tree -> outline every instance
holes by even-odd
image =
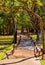
[[[42,19],[38,12],[39,11],[35,8],[35,4],[39,10],[41,6],[42,7],[43,4],[42,4],[40,0],[1,0],[0,3],[1,1],[0,6],[0,10],[3,12],[7,12],[5,13],[11,14],[10,19],[6,14],[7,17],[6,18],[8,18],[8,22],[9,24],[9,21],[13,21],[14,29],[15,32],[16,30],[16,26],[15,22],[17,19],[17,12],[16,13],[14,12],[16,8],[17,11],[19,11],[21,9],[25,10],[25,12],[26,10],[28,14],[30,17],[30,13],[32,15],[34,19],[38,19],[39,24],[40,26],[40,30],[42,34],[42,38],[43,48],[44,51],[44,36],[43,23]],[[25,16],[24,20],[23,21],[25,21],[26,20],[27,21],[25,18],[26,18]],[[24,14],[22,12],[22,15],[21,16]],[[36,9],[36,11],[33,10]],[[10,28],[10,25],[8,24],[9,26]],[[19,18],[21,19],[21,17]],[[3,19],[5,20],[5,18]],[[2,3],[2,1],[3,1],[3,2]],[[43,51],[43,53],[44,53],[44,52]]]
[[[45,53],[44,50],[44,35],[43,24],[42,19],[38,14],[33,11],[35,4],[35,0],[32,2],[32,9],[29,9],[27,6],[27,1],[26,4],[24,2],[24,6],[26,6],[22,8],[24,9],[30,14],[31,12],[33,16],[39,20],[40,30],[42,35],[42,39],[43,47],[43,53]]]

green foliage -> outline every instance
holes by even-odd
[[[37,0],[36,3],[38,6],[43,6],[42,2],[40,1],[42,0]]]
[[[3,23],[3,20],[0,16],[0,25],[4,24]]]
[[[32,5],[32,0],[28,0],[27,5],[28,3],[28,8],[31,9]]]
[[[19,25],[20,26],[27,27],[28,25],[28,21],[29,23],[30,19],[26,11],[22,10],[21,12],[20,10],[20,13],[18,17],[17,26]]]
[[[40,60],[41,64],[41,65],[45,65],[45,60]]]
[[[7,25],[9,25],[10,28],[13,26],[14,23],[13,23],[13,20],[14,20],[14,22],[17,22],[17,27],[20,27],[23,26],[23,27],[30,27],[31,30],[33,27],[31,23],[32,22],[30,18],[30,16],[28,16],[27,12],[25,11],[22,8],[19,9],[19,8],[16,8],[15,6],[24,6],[22,2],[19,2],[19,0],[0,0],[0,16],[1,18],[0,18],[0,23],[1,25],[4,25],[5,28],[7,28]],[[43,14],[44,15],[45,14],[45,11],[44,8],[45,8],[45,4],[44,1],[41,0],[36,0],[36,2],[35,2],[35,12],[40,15],[40,14],[42,15]],[[31,9],[32,6],[32,2],[33,0],[28,0],[28,2],[27,2],[27,7],[30,9]],[[42,16],[43,21],[45,21],[45,16]],[[23,2],[26,2],[26,0],[22,0]],[[9,32],[12,32],[13,29],[10,30]],[[10,27],[11,24],[12,26]],[[9,24],[9,22],[11,23]],[[40,12],[42,12],[40,13]],[[12,20],[12,19],[14,19]],[[44,7],[43,6],[44,6]],[[30,23],[30,24],[29,24]],[[1,28],[1,27],[0,27]]]

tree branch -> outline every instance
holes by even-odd
[[[34,11],[35,4],[36,0],[33,0],[32,2],[32,6],[31,10]]]

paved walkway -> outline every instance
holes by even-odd
[[[39,59],[34,57],[30,57],[28,58],[19,58],[9,59],[5,59],[0,61],[0,65],[41,65]],[[29,50],[34,50],[34,47],[31,41],[31,40],[26,37],[24,37],[21,41],[20,45],[19,46],[19,47],[24,48],[31,49]]]
[[[3,60],[0,61],[0,65],[41,65],[39,60],[36,58],[24,58],[26,59],[23,58],[21,59],[15,59]]]
[[[24,48],[32,50],[34,50],[34,46],[32,40],[30,39],[26,36],[22,35],[20,43],[21,44],[17,47],[22,48]]]

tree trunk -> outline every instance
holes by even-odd
[[[5,34],[4,31],[4,25],[2,25],[3,35]]]
[[[17,42],[17,32],[16,23],[13,18],[12,18],[14,26],[14,44],[18,43]]]
[[[22,35],[24,33],[24,29],[22,25],[21,31]]]

